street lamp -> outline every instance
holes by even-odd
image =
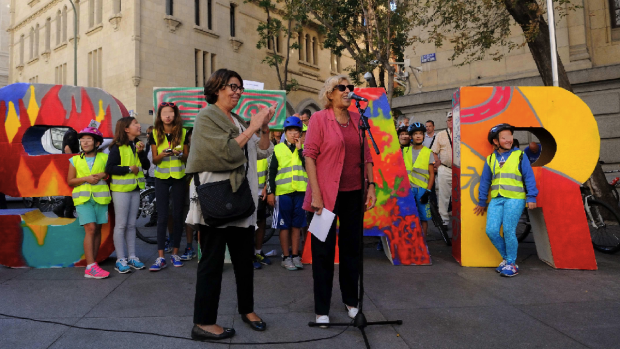
[[[78,30],[77,26],[78,20],[78,14],[74,3],[73,0],[69,0],[73,8],[74,12],[74,85],[77,86],[77,34]]]
[[[547,0],[547,9],[548,21],[550,40],[550,48],[552,71],[552,76],[553,86],[559,86],[557,59],[557,52],[556,41],[555,26],[554,15],[553,0]]]

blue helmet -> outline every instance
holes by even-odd
[[[426,126],[418,122],[416,122],[408,126],[408,132],[411,136],[414,132],[418,131],[422,131],[424,133],[426,133]]]
[[[300,129],[300,132],[303,128],[303,124],[299,117],[293,116],[291,116],[286,119],[283,125],[283,128],[285,132],[287,128],[292,127],[296,127]]]

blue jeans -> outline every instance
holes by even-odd
[[[488,208],[488,213],[486,229],[486,233],[491,241],[503,258],[510,264],[514,264],[517,256],[518,242],[516,235],[516,228],[525,205],[525,199],[511,199],[498,196],[490,201]],[[500,229],[503,224],[503,238],[500,234]]]

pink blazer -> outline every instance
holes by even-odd
[[[333,212],[338,192],[340,179],[343,167],[345,152],[344,138],[342,134],[341,128],[336,121],[333,109],[329,108],[313,114],[309,123],[304,146],[304,156],[312,158],[316,161],[317,177],[325,209]],[[303,210],[313,211],[311,207],[312,197],[312,187],[308,184],[303,206]],[[364,140],[364,153],[365,163],[372,163],[372,159],[366,138]],[[350,111],[351,125],[358,129],[360,114]],[[363,187],[366,191],[368,181],[367,177],[366,166],[364,166],[364,174],[366,179]],[[350,180],[358,180],[356,177]]]

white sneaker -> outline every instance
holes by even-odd
[[[354,307],[349,307],[349,306],[345,304],[345,307],[347,311],[348,315],[351,319],[355,319],[355,318],[358,313],[358,308]]]
[[[316,323],[321,324],[329,324],[329,316],[325,315],[316,315]],[[330,326],[324,325],[318,327],[322,328],[327,328]]]
[[[301,257],[299,256],[292,258],[293,265],[298,269],[303,269],[304,267],[301,261]]]
[[[286,258],[281,262],[281,266],[286,269],[290,271],[294,271],[298,269],[297,268],[293,263],[292,259],[290,256]]]

